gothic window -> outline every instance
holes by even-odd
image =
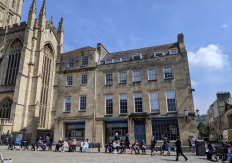
[[[0,109],[0,118],[8,118],[9,120],[11,112],[11,108],[13,101],[10,99],[8,99],[2,106]]]
[[[17,39],[18,40],[14,41],[10,47],[9,53],[8,64],[7,68],[6,73],[5,85],[13,85],[15,84],[18,72],[20,60],[22,47],[23,45],[21,41]]]
[[[42,76],[42,83],[41,96],[40,101],[39,118],[39,128],[45,128],[45,124],[47,112],[48,105],[47,104],[48,100],[49,86],[50,77],[51,69],[52,56],[52,52],[51,48],[49,44],[46,44],[43,50],[44,55],[43,58]]]

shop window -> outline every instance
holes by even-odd
[[[75,139],[79,141],[83,141],[85,138],[85,122],[81,122],[83,123],[69,123],[71,124],[67,123],[66,126],[66,133],[65,133],[69,140],[71,140]]]
[[[162,135],[166,135],[166,137],[170,140],[176,140],[176,137],[179,136],[179,128],[178,119],[176,118],[156,118],[151,120],[152,126],[152,133],[156,139],[157,140],[162,140]]]

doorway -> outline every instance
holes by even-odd
[[[145,140],[146,143],[145,125],[145,121],[143,120],[134,120],[134,137],[136,141],[137,139],[140,144],[142,141],[143,140]]]

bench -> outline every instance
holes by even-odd
[[[91,143],[88,145],[92,145],[92,148],[97,148],[98,149],[98,153],[100,153],[100,143]],[[79,152],[82,152],[82,147],[80,146]],[[89,149],[89,148],[88,147],[88,149]]]
[[[105,153],[107,153],[108,149],[108,145],[106,143],[104,147],[105,147]],[[125,145],[124,155],[126,152],[126,147]],[[112,153],[114,150],[114,148],[112,148]],[[119,153],[122,154],[122,152]]]
[[[11,159],[3,159],[2,153],[0,151],[0,155],[1,163],[12,163],[14,161]]]

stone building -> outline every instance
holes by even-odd
[[[60,136],[79,140],[88,139],[92,142],[104,144],[109,140],[114,138],[114,134],[118,133],[120,139],[124,139],[129,132],[131,144],[136,139],[146,141],[149,145],[152,134],[161,142],[161,135],[165,134],[173,142],[176,136],[180,136],[184,145],[188,146],[187,139],[189,135],[197,136],[195,117],[187,53],[184,42],[184,35],[179,33],[177,42],[169,44],[114,53],[109,53],[102,44],[98,43],[96,48],[88,46],[71,51],[63,53],[63,19],[59,22],[58,30],[54,27],[52,18],[47,22],[45,0],[39,14],[39,18],[36,18],[36,4],[33,0],[29,13],[27,22],[13,24],[7,32],[5,28],[0,28],[0,41],[5,43],[2,49],[2,57],[0,65],[0,105],[1,131],[9,131],[13,134],[22,133],[32,141],[44,134],[49,133],[53,139],[58,140]],[[184,113],[184,109],[188,109],[188,124]]]
[[[225,111],[227,115],[229,125],[229,129],[232,129],[232,98],[231,97],[229,98],[225,101]]]
[[[0,27],[12,26],[14,24],[19,23],[19,22],[21,18],[21,14],[23,2],[25,0],[0,0]]]
[[[102,145],[109,141],[114,139],[114,134],[118,133],[120,139],[125,139],[126,133],[129,133],[131,144],[136,139],[140,141],[145,140],[149,145],[152,134],[161,142],[161,135],[166,134],[170,140],[174,141],[176,136],[180,136],[186,146],[188,135],[197,135],[196,123],[194,118],[195,114],[192,95],[187,54],[184,43],[184,35],[179,33],[177,42],[164,45],[113,53],[109,53],[101,43],[97,44],[97,48],[87,47],[60,54],[60,66],[58,72],[58,92],[56,110],[56,120],[54,134],[54,139],[57,140],[61,137],[67,137],[70,139],[82,140],[87,137],[91,142],[100,142]],[[189,110],[188,124],[186,124],[184,113],[185,108]]]
[[[53,20],[47,21],[46,16],[46,1],[44,0],[42,7],[39,14],[39,18],[36,18],[36,2],[33,0],[32,4],[29,11],[27,23],[22,21],[19,25],[19,19],[15,18],[12,26],[9,26],[9,29],[1,27],[0,30],[0,43],[5,42],[2,48],[2,58],[0,64],[0,105],[1,131],[10,131],[13,135],[20,132],[34,141],[38,135],[43,135],[48,132],[53,126],[54,114],[55,110],[54,106],[56,101],[57,84],[56,77],[56,69],[59,59],[59,54],[63,52],[63,19],[61,19],[57,30],[53,25]],[[22,0],[13,0],[14,4],[18,7],[17,11],[21,13],[22,5]],[[9,2],[5,0],[2,2]]]
[[[229,92],[217,92],[217,100],[215,100],[213,104],[210,107],[207,112],[208,113],[209,121],[210,132],[214,134],[217,134],[219,139],[221,140],[222,136],[223,129],[224,130],[231,128],[229,126],[227,115],[225,109],[226,104],[225,103],[228,98],[231,98],[231,96]]]

